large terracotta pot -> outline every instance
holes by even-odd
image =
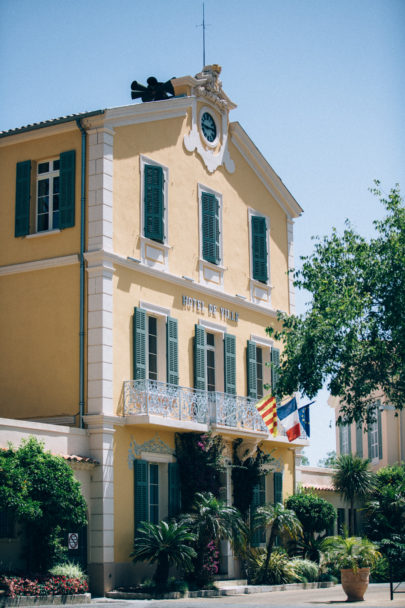
[[[347,601],[362,601],[363,599],[369,583],[370,568],[359,568],[356,573],[351,569],[341,569],[341,580],[343,589],[347,595]]]

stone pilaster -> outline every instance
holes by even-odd
[[[89,177],[88,188],[88,251],[100,250],[113,251],[113,133],[111,129],[103,128],[88,130],[89,142],[89,150],[88,173]]]

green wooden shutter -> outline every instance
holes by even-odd
[[[352,448],[351,431],[351,425],[350,423],[347,427],[348,439],[348,453],[351,454],[352,454]]]
[[[167,317],[166,330],[167,338],[166,342],[167,352],[167,382],[171,384],[178,385],[178,323],[176,318]]]
[[[135,306],[133,318],[133,376],[134,380],[142,379],[146,379],[146,310],[136,307]]]
[[[168,463],[168,483],[169,487],[168,506],[169,504],[168,511],[169,517],[176,517],[180,511],[181,507],[180,485],[179,474],[179,470],[178,463]]]
[[[356,451],[357,455],[361,458],[363,458],[363,442],[362,423],[360,422],[356,424]]]
[[[268,254],[267,249],[267,229],[266,220],[264,217],[252,216],[251,220],[252,236],[252,257],[253,279],[265,283],[268,281],[268,267],[267,258]]]
[[[164,242],[164,206],[163,195],[164,179],[162,167],[151,165],[144,165],[144,233],[145,237],[161,242]]]
[[[280,364],[280,349],[272,347],[271,352],[271,383],[272,395],[275,392],[279,373],[278,369]],[[278,398],[277,406],[280,402]]]
[[[273,476],[274,482],[274,504],[283,502],[282,495],[283,476],[281,472],[274,472]]]
[[[224,381],[225,393],[236,395],[236,339],[234,335],[226,334],[224,336]]]
[[[252,518],[257,507],[265,504],[265,476],[261,476],[259,479],[259,483],[253,488],[253,494],[251,506],[251,516]],[[255,547],[265,542],[265,527],[260,527],[253,531],[251,539],[251,546]]]
[[[219,204],[218,200],[213,194],[209,193],[203,192],[201,197],[202,211],[202,233],[203,257],[205,260],[218,265],[220,261],[220,246],[219,223]]]
[[[20,237],[29,234],[30,214],[30,200],[31,178],[31,162],[29,159],[28,161],[18,162],[16,166],[16,187],[15,210],[15,237]]]
[[[248,340],[247,343],[247,374],[248,396],[253,399],[257,399],[257,372],[256,347],[256,343],[252,341]]]
[[[194,350],[194,388],[202,390],[206,390],[206,333],[204,327],[196,324],[195,327]]]
[[[60,154],[60,197],[59,201],[60,207],[60,228],[62,229],[74,226],[75,222],[75,158],[76,154],[75,150],[64,152]]]
[[[383,454],[382,433],[382,424],[381,417],[380,402],[378,402],[377,407],[377,421],[378,443],[378,456],[380,460],[383,458]]]
[[[371,439],[371,435],[370,428],[367,428],[368,446],[368,458],[372,459],[372,452]]]
[[[134,507],[135,511],[134,516],[134,536],[136,537],[139,524],[143,521],[148,521],[148,509],[149,511],[148,502],[148,462],[138,459],[134,460]]]
[[[343,426],[338,426],[339,432],[339,452],[341,456],[343,453]]]

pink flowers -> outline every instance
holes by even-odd
[[[211,577],[218,573],[219,569],[219,563],[218,559],[219,557],[219,553],[217,549],[214,541],[210,541],[207,545],[202,568],[206,573],[207,575]]]
[[[13,598],[20,596],[34,596],[57,595],[71,595],[85,593],[88,591],[88,584],[86,580],[75,578],[68,578],[64,576],[40,575],[30,578],[15,576],[8,576],[2,575],[0,578],[0,586],[5,587],[7,596]]]

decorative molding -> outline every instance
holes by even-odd
[[[195,97],[192,102],[192,126],[190,132],[184,136],[183,142],[187,151],[192,152],[196,150],[197,154],[201,157],[208,171],[212,174],[219,166],[224,165],[229,173],[235,172],[235,165],[229,154],[228,145],[228,117],[227,112],[221,111],[222,121],[221,131],[222,133],[222,143],[218,152],[216,152],[206,146],[202,139],[198,124],[197,107],[197,100]]]
[[[28,239],[34,239],[38,238],[58,234],[62,231],[59,229],[54,229],[50,230],[43,230],[39,232],[32,233],[24,236],[23,238]]]
[[[294,237],[293,231],[294,227],[294,222],[291,220],[287,220],[287,237],[288,259],[288,274],[289,296],[289,314],[295,314],[295,293],[293,273],[292,271],[294,267],[294,245],[293,241]]]
[[[273,472],[279,472],[283,473],[284,469],[284,463],[279,459],[274,459],[271,463],[270,465]]]
[[[44,259],[28,262],[14,264],[0,267],[0,276],[22,273],[40,270],[77,264],[79,263],[79,256],[75,254],[73,255]]]
[[[140,444],[134,439],[131,440],[130,445],[128,451],[128,465],[131,470],[133,467],[133,461],[137,458],[141,457],[142,452],[147,452],[157,454],[163,454],[171,456],[174,456],[175,450],[171,448],[159,438],[158,432],[151,440],[150,440]]]
[[[214,297],[219,298],[224,301],[229,302],[240,308],[257,312],[276,318],[278,310],[268,308],[250,301],[243,301],[235,296],[211,287],[187,280],[176,275],[154,268],[149,267],[145,265],[111,252],[104,252],[105,258],[110,260],[114,264],[163,280],[173,284],[181,286],[184,290],[193,291]],[[85,258],[89,260],[91,254],[87,253]]]
[[[155,315],[164,317],[166,319],[171,313],[170,309],[146,302],[141,300],[139,304],[141,308],[145,309],[147,312]]]
[[[270,348],[273,346],[274,342],[273,340],[260,336],[252,334],[251,335],[250,340],[254,342],[259,346],[264,346],[262,347]]]
[[[124,106],[107,110],[105,114],[105,124],[111,127],[115,127],[148,122],[153,122],[161,120],[184,117],[191,104],[191,99],[185,96],[180,98],[173,98],[165,100],[139,104],[132,104],[128,106]]]
[[[199,318],[198,322],[198,326],[199,325],[209,330],[217,333],[221,333],[223,335],[228,332],[227,331],[227,327],[221,324],[210,321],[205,319]]]

